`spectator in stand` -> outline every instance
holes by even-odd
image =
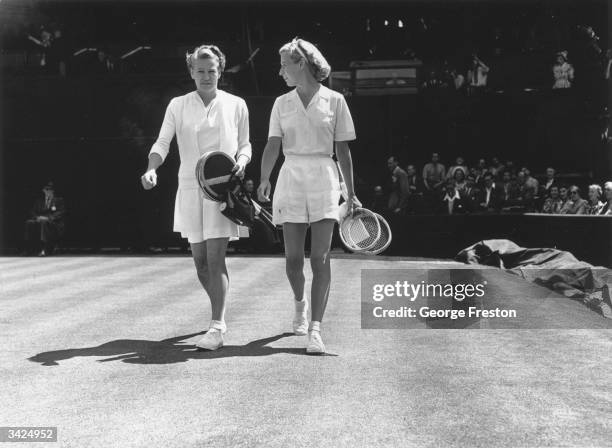
[[[454,179],[455,171],[459,170],[463,171],[464,177],[465,178],[469,172],[469,168],[465,165],[464,158],[460,156],[459,155],[456,159],[456,164],[450,167],[447,173],[446,177],[447,181],[449,179]]]
[[[539,190],[539,183],[537,179],[531,176],[531,171],[527,168],[525,167],[521,169],[524,172],[525,176],[525,185],[533,191],[535,196],[538,194]]]
[[[441,190],[444,184],[444,180],[446,175],[446,169],[444,165],[439,162],[439,155],[436,151],[432,156],[431,162],[425,164],[422,174],[423,180],[425,187],[431,194]]]
[[[398,158],[392,155],[387,161],[387,165],[391,173],[391,190],[388,202],[388,209],[397,214],[404,213],[407,206],[408,196],[410,193],[408,182],[408,177],[407,172],[400,168]]]
[[[551,214],[559,214],[561,209],[563,205],[563,201],[560,197],[559,192],[559,187],[556,185],[552,185],[549,190],[549,196],[544,202],[542,209],[542,213]]]
[[[484,179],[484,188],[481,192],[480,201],[480,209],[483,211],[493,211],[497,210],[501,207],[502,197],[503,192],[496,185],[493,179],[493,175],[490,173],[486,173]]]
[[[488,79],[488,75],[490,70],[488,66],[483,63],[479,58],[477,54],[473,54],[470,66],[467,73],[467,80],[469,91],[473,93],[479,90],[486,88]]]
[[[517,205],[517,200],[519,196],[519,189],[516,180],[513,180],[510,171],[503,171],[502,180],[502,198],[504,206],[510,206]]]
[[[460,169],[458,169],[454,171],[454,173],[453,180],[455,184],[455,188],[461,193],[466,187],[466,178],[464,170]]]
[[[505,168],[504,164],[500,161],[498,157],[493,157],[492,159],[491,168],[494,170],[490,172],[492,172],[494,176],[497,176],[505,170]]]
[[[481,194],[481,190],[476,186],[475,179],[473,175],[469,174],[466,178],[465,187],[460,194],[462,198],[467,212],[473,213],[478,211],[479,207],[479,199]]]
[[[254,196],[255,190],[255,185],[253,180],[251,179],[246,179],[244,182],[244,189],[245,193],[248,197],[252,199],[255,198],[256,200],[256,196]]]
[[[97,57],[93,67],[93,73],[98,74],[113,73],[115,70],[115,64],[114,57],[110,53],[108,49],[104,47],[97,49]]]
[[[546,168],[546,178],[542,185],[545,196],[549,196],[550,188],[557,185],[557,181],[555,178],[556,172],[554,168],[550,167]]]
[[[518,194],[517,201],[520,205],[523,205],[529,209],[533,209],[535,203],[535,199],[537,192],[533,183],[528,183],[528,178],[525,171],[522,170],[518,172],[517,177]]]
[[[569,194],[569,190],[567,186],[566,185],[562,185],[559,189],[559,196],[562,201],[562,203],[561,207],[559,211],[559,214],[567,214],[567,212],[573,204],[573,202],[570,197]]]
[[[482,172],[486,171],[487,169],[486,161],[484,158],[480,158],[478,162],[476,168]]]
[[[572,201],[572,205],[567,209],[566,214],[587,214],[588,202],[580,196],[580,188],[573,184],[570,188],[570,197]]]
[[[408,177],[408,181],[409,189],[411,194],[418,194],[423,192],[423,183],[416,173],[416,169],[414,165],[408,165],[406,168],[406,172]]]
[[[612,215],[612,181],[607,181],[604,185],[604,192],[606,200],[605,204],[600,213],[600,215]]]
[[[459,90],[463,86],[465,82],[465,77],[459,73],[455,67],[447,60],[444,60],[441,70],[442,86],[444,88],[451,88],[451,87],[455,90]]]
[[[473,176],[475,184],[479,186],[482,186],[484,181],[484,175],[489,170],[486,168],[481,169],[480,167],[473,167],[471,168],[470,169],[469,176]]]
[[[587,208],[586,213],[592,215],[596,215],[600,214],[605,205],[600,199],[602,195],[602,189],[600,185],[596,184],[589,185],[588,196],[588,204]]]
[[[372,211],[382,214],[386,212],[387,203],[388,201],[386,200],[383,187],[379,185],[374,187],[372,201],[369,207]]]
[[[510,172],[513,179],[514,178],[515,178],[517,173],[515,165],[513,161],[511,160],[507,160],[504,166],[505,167],[504,169]]]
[[[574,77],[574,69],[572,65],[568,63],[568,51],[561,51],[556,54],[556,61],[552,68],[554,80],[553,89],[559,89],[570,88],[572,84]]]
[[[65,208],[63,198],[56,196],[53,182],[48,182],[42,189],[43,195],[35,201],[30,213],[31,217],[25,222],[25,232],[26,252],[37,251],[39,256],[51,255],[57,243],[64,232],[65,224],[64,220]]]
[[[449,215],[466,213],[466,209],[464,201],[455,187],[454,180],[447,180],[445,187],[445,194],[442,200],[442,204],[441,211],[444,214],[449,214]]]
[[[408,200],[407,210],[411,213],[418,213],[422,211],[423,207],[423,183],[416,173],[416,169],[414,165],[407,165],[406,171],[408,178],[409,193]]]
[[[458,73],[456,69],[454,67],[449,73],[453,81],[454,86],[456,90],[459,90],[464,86],[465,82],[465,78],[462,74]]]

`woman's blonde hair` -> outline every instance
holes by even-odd
[[[315,45],[302,39],[294,38],[292,41],[284,45],[280,48],[279,53],[287,52],[295,63],[304,59],[313,76],[318,82],[325,80],[329,75],[331,71],[331,67],[325,58]]]
[[[201,45],[195,48],[192,53],[186,52],[186,62],[187,66],[190,71],[193,67],[194,60],[199,59],[217,59],[219,66],[219,74],[221,74],[225,71],[226,58],[222,51],[218,47],[214,45],[208,45],[204,44],[206,45]]]

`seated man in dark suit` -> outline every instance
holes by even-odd
[[[479,211],[479,200],[481,195],[481,191],[476,185],[475,179],[473,175],[469,174],[466,179],[465,185],[464,189],[460,191],[460,195],[464,202],[465,206],[467,212],[472,213]]]
[[[493,175],[490,173],[486,173],[484,179],[484,186],[481,192],[480,201],[480,211],[496,211],[500,209],[503,201],[503,192],[501,188],[497,187],[493,180]]]
[[[54,186],[52,182],[48,182],[41,191],[45,194],[36,200],[30,212],[31,217],[25,222],[25,239],[27,251],[31,251],[32,249],[39,250],[39,256],[45,256],[53,251],[58,240],[63,234],[65,227],[64,217],[65,213],[65,207],[63,198],[55,196]]]
[[[502,182],[501,186],[503,206],[513,206],[518,204],[517,200],[520,194],[519,187],[516,181],[512,179],[511,173],[508,171],[504,171],[502,178]]]

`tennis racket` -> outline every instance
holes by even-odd
[[[265,209],[253,199],[251,199],[253,205],[255,209],[256,216],[260,218],[262,222],[272,230],[276,230],[276,226],[273,223],[272,215]]]
[[[196,178],[201,189],[206,198],[212,201],[221,202],[225,200],[226,192],[234,187],[233,176],[232,170],[236,163],[233,157],[226,153],[221,151],[210,151],[201,156],[196,165]]]
[[[340,216],[342,217],[339,224],[339,232],[340,238],[345,247],[353,252],[358,253],[364,252],[373,248],[380,237],[381,231],[380,224],[375,214],[369,210],[364,208],[355,208],[351,216],[347,208],[347,201],[340,205]]]
[[[345,247],[355,253],[362,253],[372,255],[376,255],[382,252],[388,248],[392,240],[392,235],[390,227],[385,218],[378,214],[364,208],[356,208],[353,213],[353,218],[357,218],[355,223],[348,214],[347,202],[343,202],[340,207],[340,214],[341,218],[339,226],[339,232],[340,238]],[[340,185],[343,199],[346,201],[348,196],[346,186],[342,179],[341,171],[338,166],[338,170],[341,181]]]

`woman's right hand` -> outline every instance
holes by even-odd
[[[271,185],[269,180],[265,179],[266,180],[262,180],[257,190],[258,198],[259,201],[264,202],[268,202],[270,201],[269,197],[271,192]]]
[[[146,173],[141,176],[141,181],[142,185],[145,190],[149,190],[156,186],[157,182],[157,177],[156,170],[152,169],[145,172]]]

